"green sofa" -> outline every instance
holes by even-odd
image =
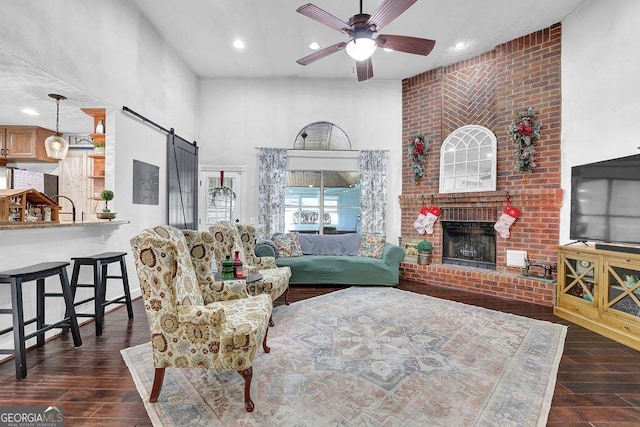
[[[385,243],[383,255],[381,259],[362,256],[357,256],[360,238],[358,234],[323,235],[307,234],[299,234],[303,255],[292,257],[279,257],[276,246],[272,241],[260,242],[255,247],[256,256],[276,256],[276,264],[280,267],[288,266],[291,270],[290,284],[333,284],[356,285],[375,285],[396,286],[399,281],[399,266],[404,257],[404,250],[398,246],[389,243]]]

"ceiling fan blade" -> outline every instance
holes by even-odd
[[[434,40],[413,37],[381,34],[375,39],[378,47],[391,49],[402,52],[426,56],[431,52],[435,44]]]
[[[373,77],[373,73],[371,57],[363,61],[356,61],[356,68],[358,79],[358,81],[364,81],[369,79]]]
[[[333,15],[314,5],[310,3],[299,7],[296,11],[318,22],[336,30],[343,32],[346,30],[350,29],[350,26],[346,23]]]
[[[375,25],[377,31],[390,23],[415,3],[418,0],[385,0],[371,16],[366,24],[370,25]]]
[[[346,47],[347,43],[343,42],[338,43],[333,45],[317,51],[298,60],[296,62],[301,65],[307,65],[334,53],[338,52]]]

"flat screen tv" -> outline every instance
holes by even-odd
[[[640,154],[571,167],[571,209],[570,236],[571,240],[616,243],[627,243],[640,245]]]

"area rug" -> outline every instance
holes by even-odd
[[[148,403],[154,373],[150,343],[121,351],[154,426],[203,425],[252,426],[526,426],[546,425],[566,332],[566,326],[526,318],[386,287],[354,287],[273,309],[275,325],[269,332],[270,354],[260,352],[254,362],[252,393],[256,411],[247,414],[243,405],[243,379],[234,371],[218,372],[189,369],[167,369],[163,387],[157,404]]]

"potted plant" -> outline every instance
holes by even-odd
[[[104,154],[105,152],[105,142],[103,141],[96,141],[94,144],[94,153],[99,154]]]
[[[115,212],[111,212],[107,205],[109,201],[113,200],[114,196],[114,192],[110,190],[101,190],[100,197],[105,203],[105,206],[101,212],[96,213],[97,217],[101,219],[107,219],[111,220],[111,219],[115,218],[116,214]]]
[[[433,249],[433,244],[429,241],[425,240],[421,240],[417,245],[418,255],[418,265],[427,265],[431,263],[431,257]]]

